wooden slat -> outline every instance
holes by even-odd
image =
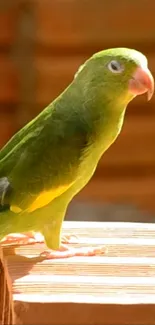
[[[0,55],[0,102],[4,104],[15,103],[18,101],[19,90],[17,71],[14,63],[12,59],[11,61],[10,58],[5,55]]]
[[[154,17],[155,5],[154,1],[149,1],[149,6],[147,0],[140,1],[140,0],[134,2],[129,0],[122,1],[118,2],[116,8],[115,0],[109,1],[96,1],[92,0],[78,1],[63,0],[53,1],[48,0],[44,1],[38,0],[34,0],[35,5],[36,23],[36,37],[35,41],[42,46],[43,45],[51,47],[77,48],[100,47],[102,43],[104,47],[105,42],[118,45],[122,44],[126,46],[126,44],[138,44],[146,41],[146,48],[149,42],[153,42],[154,38]]]
[[[14,321],[13,302],[11,288],[12,287],[8,273],[5,261],[3,255],[2,249],[0,246],[0,324],[3,325],[11,325],[15,324]]]
[[[83,62],[84,56],[66,57],[60,58],[55,57],[47,58],[43,56],[39,57],[36,56],[35,64],[36,84],[36,103],[44,105],[50,102],[62,92],[69,84],[73,79],[74,75],[78,68]]]
[[[155,193],[155,176],[145,177],[135,177],[135,174],[134,177],[127,178],[125,177],[112,178],[108,177],[104,178],[97,178],[94,176],[84,189],[78,194],[78,198],[84,200],[89,200],[99,202],[112,202],[124,204],[134,204],[134,205],[149,211],[155,211],[155,199],[154,201]]]
[[[3,250],[7,261],[8,269],[13,285],[13,293],[17,314],[23,324],[28,324],[33,321],[34,324],[47,324],[93,324],[103,324],[116,325],[133,324],[154,325],[154,319],[155,315],[153,306],[155,306],[155,224],[118,223],[64,222],[63,229],[64,235],[75,234],[79,236],[79,242],[78,246],[103,246],[107,248],[106,254],[95,257],[77,257],[65,259],[49,260],[43,260],[37,257],[45,248],[44,244],[39,244],[20,247],[15,248],[16,256],[11,248],[7,247]],[[94,312],[98,305],[98,312]],[[63,309],[63,314],[58,311]],[[68,303],[70,307],[70,313],[68,309]],[[39,303],[44,301],[44,305]],[[145,317],[142,317],[144,311]],[[44,314],[48,315],[47,319]]]
[[[14,41],[16,30],[16,26],[18,15],[18,11],[16,6],[10,6],[9,8],[3,8],[3,4],[1,2],[0,7],[0,47],[6,47],[11,46],[13,41]],[[5,3],[4,6],[5,7]],[[3,3],[3,0],[2,1]]]
[[[17,123],[16,119],[16,115],[13,113],[7,113],[3,111],[0,110],[0,148],[7,142],[16,131],[18,126]]]

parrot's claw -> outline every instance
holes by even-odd
[[[105,254],[106,250],[105,247],[83,247],[73,248],[69,248],[65,245],[61,245],[60,249],[55,251],[53,250],[47,250],[43,252],[42,252],[40,256],[45,258],[48,259],[53,259],[66,258],[78,256],[96,256]]]
[[[44,242],[44,238],[40,233],[34,232],[29,232],[25,233],[20,233],[10,234],[4,237],[0,242],[2,246],[11,245],[25,245],[37,243],[41,243]]]
[[[79,240],[78,242],[78,236],[76,235],[64,235],[63,237],[62,235],[61,241],[62,243],[69,244],[78,244]]]
[[[25,245],[37,243],[44,243],[44,237],[38,232],[27,232],[25,233],[16,233],[10,234],[4,237],[0,242],[3,245]],[[66,235],[62,237],[62,242],[66,244],[77,244],[78,242],[78,236],[74,235]]]

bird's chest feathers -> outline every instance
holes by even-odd
[[[89,148],[88,146],[84,152],[83,159],[81,160],[80,169],[80,173],[86,176],[87,180],[89,180],[94,173],[94,172],[101,157],[104,153],[111,145],[116,139],[120,132],[122,127],[124,118],[124,114],[118,116],[114,116],[114,118],[106,118],[97,125],[94,133],[95,135],[92,142],[91,142]]]
[[[94,134],[95,134],[94,138],[92,142],[90,154],[92,151],[93,156],[100,158],[102,155],[110,146],[116,139],[120,132],[121,131],[124,119],[124,111],[120,114],[115,113],[111,114],[106,114],[96,124],[95,130]]]

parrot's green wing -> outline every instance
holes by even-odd
[[[65,192],[75,183],[78,176],[78,168],[83,151],[85,148],[87,139],[87,134],[75,128],[65,133],[65,130],[59,129],[57,124],[57,127],[45,128],[40,128],[40,135],[37,127],[34,132],[28,133],[28,137],[24,138],[18,143],[15,146],[0,162],[0,201],[1,205],[0,210],[5,209],[7,205],[10,210],[16,213],[24,212],[32,212],[47,205],[57,197],[61,195]]]
[[[53,183],[52,180],[52,172],[49,178],[49,183],[46,178],[46,183],[44,182],[44,178],[41,177],[36,180],[35,173],[33,175],[30,170],[29,174],[28,178],[23,177],[23,178],[20,177],[21,181],[20,183],[18,179],[18,175],[16,172],[16,176],[12,175],[13,179],[10,180],[9,177],[4,177],[0,178],[0,211],[6,210],[7,206],[13,213],[27,212],[29,213],[34,211],[45,206],[57,197],[64,193],[66,191],[73,185],[74,181],[67,180],[63,182],[63,177],[62,182],[53,175]],[[17,181],[16,179],[17,176]]]
[[[42,192],[38,192],[32,199],[32,193],[27,193],[29,192],[22,193],[23,199],[22,204],[25,208],[23,209],[17,205],[16,204],[16,200],[12,200],[15,201],[11,203],[11,198],[12,194],[16,194],[13,188],[11,188],[11,184],[9,182],[7,178],[6,177],[4,182],[4,178],[3,177],[0,181],[1,192],[0,201],[1,202],[0,207],[0,213],[8,208],[11,211],[15,213],[26,212],[31,213],[29,212],[33,212],[36,210],[45,206],[55,199],[55,198],[59,196],[65,192],[72,186],[74,182],[53,188],[51,190],[47,190],[47,191],[43,189]],[[9,201],[9,197],[10,195],[10,199]]]

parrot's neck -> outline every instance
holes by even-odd
[[[86,159],[84,159],[81,165],[81,175],[85,169],[88,177],[87,182],[91,177],[95,171],[99,161],[104,153],[112,144],[118,136],[122,128],[125,114],[126,106],[116,107],[115,103],[110,103],[109,105],[105,105],[104,101],[99,102],[93,103],[92,108],[89,102],[90,106],[88,108],[90,120],[90,125],[92,125],[92,133],[90,136],[90,145],[88,150],[86,150]]]
[[[93,92],[89,94],[81,89],[77,90],[73,82],[63,94],[62,98],[59,102],[59,105],[65,109],[67,114],[68,110],[68,116],[72,113],[73,122],[73,126],[76,118],[76,123],[80,123],[80,128],[84,129],[88,133],[88,137],[90,137],[90,143],[92,143],[91,147],[96,153],[100,157],[103,153],[114,141],[117,137],[121,130],[123,123],[125,112],[126,107],[128,103],[117,103],[113,99],[109,101],[102,96],[102,92],[93,94]],[[61,100],[64,101],[60,104]]]
[[[106,151],[111,144],[115,141],[121,130],[123,124],[126,107],[122,106],[123,107],[116,107],[116,103],[109,103],[107,104],[103,102],[105,101],[101,101],[96,104],[96,115],[100,116],[98,117],[94,130],[96,133],[96,140],[94,143],[94,145],[98,151],[101,156],[105,150]]]

